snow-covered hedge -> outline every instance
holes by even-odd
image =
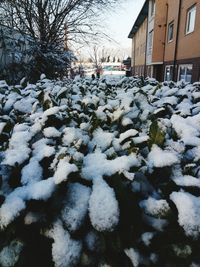
[[[63,267],[79,266],[102,267],[150,266],[165,267],[191,267],[200,266],[200,165],[200,84],[166,83],[160,84],[154,80],[144,80],[133,78],[125,78],[121,80],[102,79],[93,81],[89,79],[70,81],[52,81],[44,78],[37,83],[23,88],[23,83],[19,86],[8,86],[4,81],[0,81],[0,142],[1,148],[0,157],[1,161],[0,178],[0,266],[5,267],[50,266]]]

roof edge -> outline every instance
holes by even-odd
[[[149,4],[149,0],[146,0],[136,20],[135,21],[135,22],[128,36],[128,38],[133,38],[133,37],[138,30],[141,25],[144,21],[147,16],[148,18],[148,10]]]

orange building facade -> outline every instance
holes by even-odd
[[[144,5],[128,37],[132,39],[132,65],[133,75],[139,75],[153,77],[161,81],[166,80],[173,80],[177,81],[184,80],[188,82],[200,81],[200,0],[147,0]],[[138,54],[135,49],[137,46],[133,45],[141,42],[145,43],[145,60],[141,61],[138,60]],[[141,31],[146,31],[146,38],[144,42],[144,37],[138,39]],[[146,30],[144,29],[144,25],[146,25]]]

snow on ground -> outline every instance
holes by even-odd
[[[199,99],[200,83],[190,84],[167,82],[160,84],[153,79],[127,78],[110,75],[92,80],[89,76],[84,79],[77,78],[73,81],[51,81],[44,77],[34,85],[29,84],[25,89],[20,86],[8,86],[4,81],[0,81],[0,87],[4,88],[0,95],[1,102],[0,109],[0,161],[0,225],[2,237],[0,235],[0,263],[1,267],[14,266],[18,261],[20,266],[31,253],[28,249],[32,248],[32,239],[28,238],[33,231],[36,241],[45,249],[44,258],[36,257],[36,266],[43,266],[43,260],[47,266],[51,266],[47,261],[57,267],[84,266],[122,266],[172,266],[172,262],[177,262],[179,267],[187,267],[198,266],[200,259],[199,253],[200,227],[200,155],[200,114]]]

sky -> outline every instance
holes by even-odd
[[[131,30],[134,23],[145,1],[143,0],[121,0],[124,2],[117,9],[116,7],[116,11],[107,16],[107,23],[108,27],[107,30],[108,34],[112,36],[120,45],[123,48],[127,48],[131,47],[131,39],[128,39],[128,35]]]
[[[102,15],[102,25],[105,32],[109,37],[113,39],[113,42],[104,41],[100,43],[98,48],[101,55],[103,49],[107,55],[115,56],[121,59],[124,59],[131,55],[131,39],[127,38],[139,13],[145,1],[146,0],[119,0],[120,4],[116,6],[115,10],[109,10]],[[83,57],[86,58],[90,57],[92,53],[93,44],[90,49],[88,46],[81,48],[83,49],[78,49],[78,53],[77,56],[81,58]]]

